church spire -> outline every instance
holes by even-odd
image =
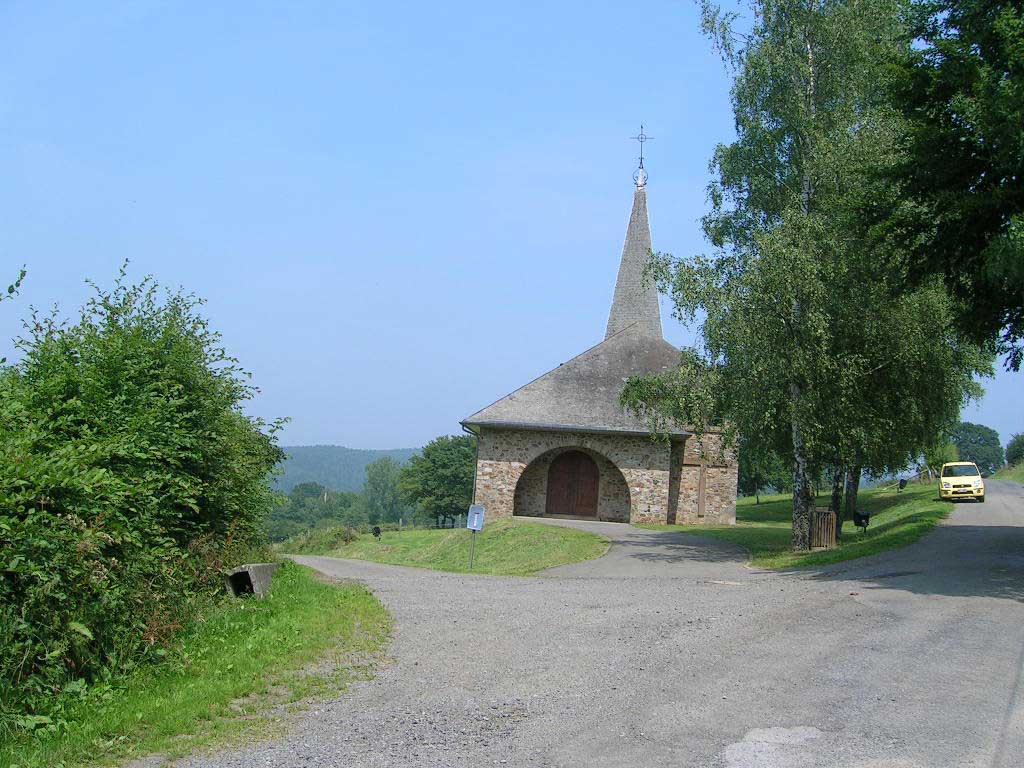
[[[645,280],[644,272],[651,255],[651,238],[647,212],[646,191],[647,176],[643,166],[643,142],[648,139],[642,129],[637,139],[641,145],[641,156],[640,165],[634,177],[636,183],[632,210],[629,222],[606,332],[606,339],[631,326],[636,326],[633,330],[642,335],[659,339],[663,338],[657,288],[650,280]]]

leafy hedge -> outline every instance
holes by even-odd
[[[153,280],[127,286],[123,269],[113,291],[96,290],[73,326],[33,315],[17,345],[24,355],[18,364],[0,369],[0,731],[50,724],[61,691],[121,672],[150,655],[160,655],[167,640],[194,616],[219,588],[219,568],[260,544],[263,518],[272,504],[267,476],[281,457],[274,435],[278,426],[244,416],[239,406],[256,391],[197,310],[201,302],[189,294],[160,292]]]

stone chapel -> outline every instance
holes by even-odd
[[[484,505],[488,518],[516,516],[559,516],[607,521],[690,524],[735,524],[737,469],[734,451],[720,452],[721,434],[705,434],[703,452],[689,431],[674,427],[668,440],[654,438],[644,423],[619,405],[620,392],[627,377],[665,371],[679,364],[680,351],[663,339],[657,288],[643,276],[652,249],[646,198],[647,178],[642,163],[635,179],[634,197],[604,341],[463,420],[462,426],[479,437],[474,502]]]

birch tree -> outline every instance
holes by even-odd
[[[739,34],[736,17],[708,4],[703,9],[704,27],[735,76],[732,93],[737,139],[716,149],[712,160],[711,209],[702,221],[712,252],[684,259],[655,254],[651,270],[661,289],[672,295],[677,318],[689,324],[702,315],[700,348],[685,351],[680,369],[667,376],[629,381],[622,401],[657,425],[665,419],[690,424],[699,432],[721,421],[729,438],[742,433],[746,442],[790,458],[793,476],[793,548],[808,549],[816,482],[825,468],[860,478],[860,467],[890,466],[904,459],[952,418],[973,390],[972,373],[985,367],[984,356],[948,332],[948,299],[934,283],[896,303],[885,289],[881,257],[859,236],[856,218],[862,195],[871,194],[875,168],[899,157],[901,126],[888,98],[886,64],[893,50],[909,45],[893,0],[763,0],[752,3],[750,32]],[[900,401],[917,397],[909,388],[933,376],[920,408]]]

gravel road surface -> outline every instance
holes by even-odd
[[[604,558],[550,570],[535,578],[467,576],[320,557],[294,558],[331,576],[358,579],[369,585],[397,619],[390,661],[371,682],[359,684],[337,700],[313,704],[284,739],[180,761],[191,768],[481,766],[715,766],[723,768],[793,768],[833,766],[860,768],[1020,767],[1024,759],[1024,486],[990,479],[987,504],[958,504],[949,520],[911,548],[792,575],[749,569],[739,551],[714,540],[611,524],[572,523],[606,534],[614,543]]]

